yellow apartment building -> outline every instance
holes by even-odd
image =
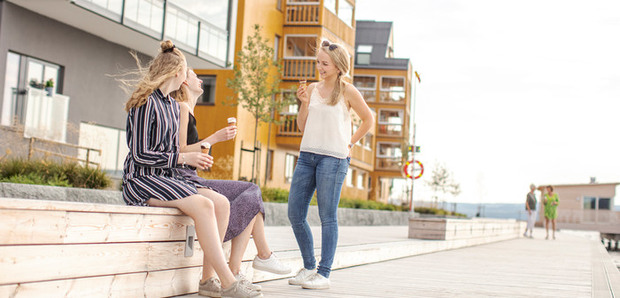
[[[262,35],[272,43],[277,57],[283,64],[281,90],[297,89],[299,79],[304,79],[311,83],[319,80],[315,57],[316,41],[325,39],[343,45],[350,53],[355,70],[349,74],[357,79],[358,62],[354,63],[356,48],[355,0],[314,0],[299,1],[271,0],[249,1],[239,0],[237,4],[235,46],[236,53],[246,44],[247,36],[253,33],[254,24],[262,25]],[[262,186],[289,189],[298,154],[302,135],[296,124],[298,105],[294,104],[274,117],[282,121],[281,125],[260,124],[258,128],[256,170],[252,178],[252,153],[254,134],[254,118],[240,106],[228,106],[223,104],[224,100],[233,96],[233,91],[226,87],[226,81],[233,76],[232,70],[196,69],[203,82],[205,92],[195,110],[200,137],[205,137],[226,125],[226,117],[237,117],[239,132],[235,140],[215,145],[212,150],[216,165],[220,161],[229,166],[225,168],[213,168],[221,179],[252,180]],[[402,145],[408,137],[409,102],[411,69],[406,59],[405,68],[362,69],[368,75],[376,75],[379,81],[386,76],[385,90],[377,83],[376,94],[383,95],[388,90],[388,94],[395,98],[389,102],[374,102],[374,98],[368,101],[375,113],[384,112],[384,108],[398,109],[394,114],[386,115],[386,121],[395,121],[393,117],[402,117],[398,122],[402,124],[399,129],[394,123],[383,128],[389,130],[388,135],[383,134],[382,141],[400,144],[394,149],[388,166],[384,157],[377,158],[375,136],[379,132],[378,125],[353,148],[351,166],[343,187],[342,197],[361,199],[375,199],[381,197],[377,180],[396,177],[400,172]],[[391,23],[390,22],[389,39],[382,41],[384,47],[392,48]],[[382,168],[378,175],[373,172],[377,161],[381,162]]]
[[[370,172],[366,182],[369,187],[369,199],[384,202],[389,202],[389,195],[404,195],[396,191],[395,184],[406,185],[402,172],[403,159],[407,157],[406,149],[412,142],[412,134],[410,126],[412,65],[408,59],[394,58],[392,22],[357,21],[356,25],[356,50],[354,84],[362,93],[369,106],[377,115],[374,135],[376,140],[374,144],[369,138],[364,140],[363,144],[357,144],[373,152],[373,158],[374,170]],[[369,174],[352,169],[353,181],[347,180],[346,183],[352,184],[357,187],[360,180],[359,176]]]

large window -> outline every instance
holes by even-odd
[[[287,183],[291,183],[294,171],[295,166],[297,161],[297,156],[290,154],[287,153],[285,156],[285,182]]]
[[[390,103],[404,103],[406,94],[405,93],[405,77],[381,77],[381,88],[380,101]]]
[[[354,75],[354,86],[359,90],[363,97],[367,102],[374,102],[376,99],[376,76],[372,76]]]
[[[127,0],[125,3],[125,9],[123,14],[124,18],[123,23],[129,26],[146,33],[156,38],[160,38],[162,33],[163,26],[164,4],[164,0]]]
[[[336,14],[336,0],[324,0],[324,7],[333,13]]]
[[[197,100],[197,104],[214,105],[215,103],[216,80],[216,76],[201,76],[203,75],[197,77],[202,81],[202,85],[203,93]]]
[[[45,88],[45,83],[49,81],[53,82],[54,93],[62,93],[62,81],[63,70],[62,66],[34,58],[22,55],[16,53],[8,52],[7,57],[7,64],[5,72],[5,85],[3,94],[1,125],[11,126],[17,124],[24,124],[26,109],[26,104],[27,96],[26,87],[41,89]]]
[[[284,58],[296,58],[315,59],[315,52],[317,36],[315,35],[301,35],[297,36],[293,35],[287,35],[285,38],[286,45],[284,51]]]
[[[402,152],[401,144],[394,142],[377,142],[377,151],[376,168],[384,170],[400,170],[401,166]]]
[[[378,134],[382,135],[391,136],[403,136],[404,111],[395,109],[379,109],[378,130]]]
[[[584,198],[583,196],[583,209],[586,210],[610,210],[611,208],[611,199],[609,198],[601,198],[589,196],[585,196]]]
[[[352,27],[353,19],[353,7],[350,3],[345,0],[339,0],[338,7],[338,17],[346,24],[351,27]]]
[[[278,61],[279,56],[280,42],[281,38],[279,35],[275,35],[274,40],[274,48],[273,59],[274,61]]]
[[[356,184],[357,188],[362,189],[364,189],[365,188],[364,183],[364,173],[360,171],[358,171],[357,174],[357,179]]]
[[[356,53],[356,64],[365,65],[366,65],[370,64],[370,60],[373,47],[372,45],[358,45]]]
[[[166,37],[176,41],[175,45],[180,47],[191,53],[195,53],[198,46],[198,33],[199,19],[192,14],[178,7],[169,4],[166,10],[165,35]]]
[[[351,168],[349,168],[348,167],[346,176],[345,181],[347,187],[353,187],[353,172]]]

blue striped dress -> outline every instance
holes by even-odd
[[[146,201],[152,198],[168,201],[184,198],[197,193],[196,185],[182,177],[178,170],[182,166],[178,164],[179,152],[179,104],[169,96],[165,96],[158,88],[148,98],[146,104],[130,110],[127,119],[126,135],[129,152],[124,163],[123,184],[123,198],[128,205],[147,206]]]

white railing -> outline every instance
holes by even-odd
[[[64,95],[56,94],[49,96],[45,90],[28,87],[26,97],[26,111],[24,127],[24,137],[33,137],[60,142],[66,142],[66,131],[70,97]]]

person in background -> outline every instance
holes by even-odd
[[[350,70],[350,58],[346,49],[341,45],[324,41],[316,53],[317,68],[322,80],[306,87],[303,83],[298,87],[297,96],[301,102],[297,119],[298,127],[303,133],[298,160],[293,173],[288,202],[288,216],[303,258],[303,267],[294,278],[288,280],[290,285],[299,285],[307,289],[327,289],[331,286],[329,279],[338,239],[337,207],[339,203],[341,189],[349,167],[352,147],[363,137],[373,125],[374,117],[359,91],[352,85],[343,80]],[[307,219],[309,204],[316,189],[317,201],[321,225],[322,240],[321,245],[321,260],[317,269],[312,235]],[[352,126],[350,109],[354,110],[361,119],[361,124],[355,133],[351,134]]]
[[[175,47],[170,40],[161,42],[161,51],[150,63],[147,70],[140,68],[138,72],[145,72],[135,87],[129,80],[121,80],[122,84],[135,88],[125,107],[128,113],[126,133],[129,152],[124,163],[123,182],[123,199],[128,205],[141,206],[175,207],[193,219],[200,245],[204,253],[203,264],[209,264],[218,275],[224,288],[220,296],[225,297],[262,297],[261,293],[248,287],[237,280],[227,265],[223,251],[218,230],[214,205],[210,198],[214,192],[183,178],[177,170],[190,166],[201,169],[209,167],[212,163],[212,158],[207,154],[196,152],[180,153],[178,143],[179,105],[169,94],[178,89],[186,78],[187,72],[186,60],[182,52]],[[203,266],[202,284],[208,277],[204,275],[206,266]]]
[[[537,213],[536,207],[537,201],[535,193],[536,187],[533,183],[530,186],[530,191],[526,197],[525,209],[527,210],[527,226],[525,231],[523,235],[525,237],[533,238],[533,229],[535,224]],[[527,235],[529,230],[529,236]]]
[[[547,192],[544,196],[543,202],[544,206],[545,225],[546,231],[546,235],[545,239],[549,239],[549,224],[551,221],[552,227],[552,237],[555,241],[556,221],[558,215],[557,210],[559,203],[559,195],[555,193],[553,188],[550,184],[547,188]]]
[[[217,192],[219,196],[214,196],[219,202],[215,204],[216,212],[219,206],[230,213],[229,220],[223,222],[218,219],[220,234],[224,242],[231,240],[231,252],[229,262],[229,266],[236,279],[248,287],[260,291],[262,287],[254,284],[241,273],[242,258],[249,242],[250,236],[253,237],[258,254],[253,261],[253,268],[277,274],[287,274],[291,272],[290,268],[281,263],[268,246],[264,226],[264,218],[265,212],[260,188],[254,183],[241,181],[219,180],[208,180],[198,176],[196,170],[191,168],[179,169],[184,178],[197,184]],[[232,125],[221,129],[203,140],[199,139],[194,111],[197,99],[203,93],[202,82],[192,69],[188,69],[187,78],[178,90],[171,94],[179,102],[180,110],[179,143],[181,152],[200,152],[202,143],[206,142],[212,146],[217,143],[233,139],[237,132],[237,125]],[[221,290],[220,282],[216,277],[212,268],[207,264],[207,280],[201,284],[201,291],[212,296]]]

